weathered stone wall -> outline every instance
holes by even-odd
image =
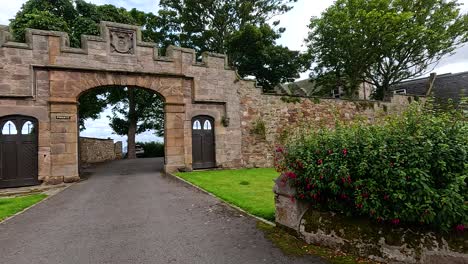
[[[21,115],[36,117],[39,122],[39,180],[50,183],[69,182],[79,180],[78,163],[77,101],[83,93],[97,87],[112,86],[117,89],[127,86],[145,88],[161,95],[165,101],[165,171],[192,170],[192,118],[198,115],[208,115],[214,119],[216,166],[226,168],[253,167],[257,166],[264,167],[271,166],[274,146],[289,128],[306,123],[332,125],[334,115],[348,121],[361,113],[372,119],[379,115],[379,111],[393,111],[393,103],[353,102],[325,99],[319,101],[312,99],[299,99],[299,103],[284,103],[279,96],[262,95],[261,89],[255,87],[255,82],[241,80],[234,70],[227,67],[227,58],[221,54],[204,53],[200,62],[194,50],[169,46],[165,57],[160,55],[156,44],[141,41],[141,31],[138,27],[107,22],[101,22],[101,36],[82,36],[82,48],[70,48],[67,33],[27,29],[26,43],[18,43],[13,40],[7,27],[0,27],[0,116]],[[251,133],[260,119],[265,124],[264,134]]]
[[[80,137],[79,139],[80,161],[83,163],[90,163],[88,164],[104,162],[114,160],[121,158],[122,154],[122,144],[120,141],[114,144],[114,139],[102,139],[94,138]],[[120,149],[117,147],[120,146]]]
[[[335,99],[311,98],[286,97],[275,95],[262,94],[261,89],[252,89],[250,85],[246,84],[240,89],[242,145],[242,155],[243,165],[247,167],[273,167],[273,155],[275,146],[282,143],[293,131],[299,128],[311,128],[323,126],[331,127],[335,125],[336,120],[351,121],[357,118],[364,118],[372,122],[376,119],[389,113],[399,112],[407,107],[411,101],[418,100],[412,97],[400,95],[394,96],[390,102],[367,101],[351,101]],[[263,125],[265,129],[263,134],[262,129]]]
[[[244,82],[239,79],[235,71],[227,67],[225,55],[205,53],[199,62],[194,50],[171,46],[167,49],[166,56],[160,55],[156,44],[141,41],[141,32],[138,27],[106,22],[101,22],[101,36],[82,36],[82,48],[73,48],[69,46],[69,39],[67,33],[38,30],[27,30],[25,43],[14,42],[7,27],[0,26],[0,116],[21,115],[36,117],[39,122],[39,180],[50,183],[75,181],[79,179],[78,172],[77,100],[81,94],[96,87],[105,86],[133,86],[149,89],[161,95],[165,101],[165,154],[165,167],[166,171],[190,170],[192,166],[192,148],[191,119],[197,115],[209,115],[215,119],[216,163],[218,167],[237,168],[242,166],[241,147],[239,89]],[[230,121],[229,126],[224,126],[221,121],[227,117]]]
[[[427,264],[468,263],[467,234],[442,234],[414,228],[413,229],[405,228],[390,227],[374,223],[365,218],[347,217],[333,213],[321,212],[311,209],[308,203],[294,199],[297,191],[287,183],[283,183],[280,176],[277,180],[274,188],[276,213],[275,220],[278,226],[284,227],[294,232],[308,243],[338,249],[355,255],[373,259],[379,262],[388,263],[416,263]]]

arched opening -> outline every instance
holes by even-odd
[[[78,98],[78,107],[79,159],[81,165],[121,159],[152,158],[147,162],[160,162],[162,167],[165,159],[165,98],[156,91],[138,86],[113,85],[96,87],[85,91]]]
[[[36,129],[38,123],[36,118],[19,115],[0,117],[0,188],[28,186],[38,184],[38,129]]]
[[[214,118],[204,115],[192,117],[192,165],[193,169],[206,169],[216,167],[215,144]]]

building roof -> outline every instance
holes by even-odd
[[[452,99],[455,101],[459,101],[461,97],[468,97],[468,72],[455,73],[457,74],[447,73],[449,74],[436,75],[434,83],[432,92],[435,97],[439,99]],[[393,87],[392,91],[406,89],[406,94],[411,95],[425,96],[429,87],[430,77],[421,78],[405,81]]]

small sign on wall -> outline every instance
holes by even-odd
[[[58,116],[54,117],[58,120],[71,120],[71,116],[56,115]]]

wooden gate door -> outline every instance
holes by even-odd
[[[37,120],[31,117],[19,116],[8,116],[0,118],[0,188],[27,186],[39,184],[38,177],[38,137]]]
[[[216,166],[215,153],[215,144],[214,125],[214,121],[211,117],[205,116],[198,116],[192,119],[192,153],[193,163],[192,165],[193,169],[203,169],[212,168]]]

